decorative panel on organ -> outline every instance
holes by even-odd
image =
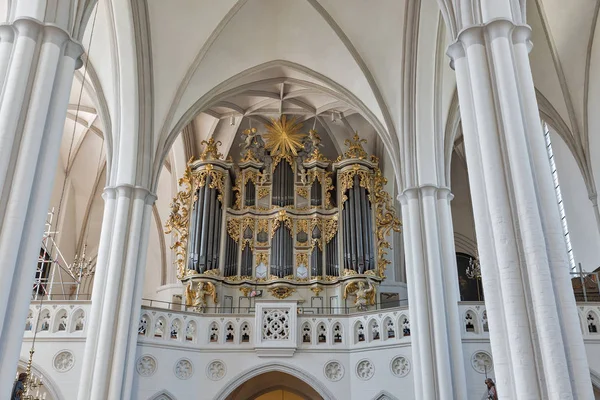
[[[179,279],[185,284],[186,304],[198,311],[220,310],[219,298],[225,295],[237,298],[237,306],[253,304],[242,299],[261,295],[266,298],[296,299],[302,307],[326,307],[335,301],[338,306],[365,309],[374,305],[377,286],[385,277],[390,232],[400,227],[390,196],[385,190],[386,181],[378,165],[378,159],[365,151],[363,145],[366,141],[355,134],[351,140],[346,140],[346,151],[334,161],[328,160],[321,152],[321,138],[313,128],[304,134],[301,124],[284,115],[265,126],[266,132],[260,135],[254,127],[243,131],[240,159],[237,164],[219,153],[220,142],[211,139],[201,143],[206,147],[198,160],[190,161],[184,175],[179,182],[181,189],[172,204],[172,210],[165,232],[175,234],[176,265]]]

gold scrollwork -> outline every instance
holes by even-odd
[[[222,145],[222,141],[215,141],[213,137],[211,136],[208,141],[204,140],[201,141],[201,145],[206,145],[206,147],[199,157],[200,161],[213,160],[218,160],[223,158],[223,154],[219,153],[218,146]]]
[[[391,196],[384,190],[387,180],[383,175],[380,169],[376,167],[374,181],[374,189],[369,196],[371,203],[375,205],[376,234],[378,251],[377,266],[377,270],[380,277],[384,278],[387,265],[391,263],[386,257],[388,251],[391,247],[389,242],[386,239],[392,230],[396,232],[400,232],[401,222],[397,217],[396,212],[393,206]]]
[[[171,212],[165,226],[165,234],[173,233],[175,236],[175,242],[171,247],[176,252],[176,259],[174,263],[177,267],[177,273],[178,279],[182,279],[186,274],[187,245],[189,224],[189,211],[191,206],[193,194],[193,182],[192,171],[188,164],[183,176],[178,182],[181,189],[173,199],[171,206]]]
[[[268,196],[270,192],[270,189],[267,187],[260,187],[257,192],[258,198],[261,199]]]
[[[264,265],[268,265],[269,262],[268,257],[268,253],[266,252],[257,252],[255,256],[256,265],[259,266],[262,262]]]
[[[308,267],[308,254],[306,253],[297,253],[296,256],[296,266],[304,265],[304,266]]]
[[[242,209],[241,208],[242,200],[242,189],[241,191],[242,183],[242,173],[240,172],[237,176],[233,187],[232,190],[235,194],[235,201],[233,205],[233,209],[238,210]]]
[[[341,159],[356,159],[365,160],[369,157],[362,145],[363,143],[367,143],[367,139],[361,139],[356,131],[352,139],[346,139],[345,144],[348,148],[346,152],[344,153],[343,158],[339,157],[337,161],[341,161]]]
[[[308,234],[309,230],[309,220],[307,219],[299,219],[297,220],[296,221],[296,232],[298,233],[303,232]]]
[[[369,170],[361,168],[358,164],[354,164],[350,169],[344,171],[339,174],[339,188],[341,195],[341,202],[340,206],[343,208],[345,202],[348,198],[346,193],[349,189],[353,188],[354,182],[354,176],[357,175],[359,176],[359,185],[364,188],[370,191],[371,187],[370,183],[372,179],[372,174]]]
[[[289,232],[293,232],[293,228],[292,221],[288,215],[287,214],[285,210],[280,210],[275,218],[274,219],[273,218],[270,235],[272,239],[274,235],[274,234],[281,224],[282,221],[286,227],[291,231]]]
[[[195,188],[200,187],[204,187],[206,184],[208,176],[210,179],[209,188],[218,190],[218,194],[217,198],[221,203],[223,202],[224,188],[224,175],[222,171],[215,170],[213,164],[206,164],[203,169],[194,172],[193,176],[195,179]]]
[[[298,187],[296,191],[299,196],[304,198],[308,198],[309,195],[308,188],[304,187]]]
[[[238,219],[230,218],[227,222],[227,231],[230,237],[237,243],[238,243],[240,239],[241,225],[241,221]]]
[[[337,232],[338,228],[338,220],[337,216],[333,216],[332,218],[323,220],[323,238],[325,242],[325,243],[329,243],[333,238]]]
[[[268,290],[270,294],[274,297],[278,299],[284,299],[288,297],[293,294],[296,290],[297,289],[286,287],[277,287],[273,288],[269,288]]]

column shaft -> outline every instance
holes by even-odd
[[[509,19],[497,18],[482,25],[468,27],[458,35],[458,41],[448,49],[457,72],[457,80],[470,181],[480,253],[482,257],[482,271],[500,398],[537,399],[593,399],[588,369],[572,291],[570,284],[564,239],[560,233],[560,223],[539,116],[527,53],[527,43],[530,27],[516,24]]]
[[[418,399],[467,399],[466,384],[458,307],[458,281],[451,219],[448,199],[449,190],[433,186],[423,186],[405,190],[399,198],[402,203],[402,212],[404,224],[403,238],[405,242],[406,252],[409,307],[415,379],[415,392]]]
[[[0,73],[4,73],[0,78],[4,85],[0,100],[0,249],[3,255],[3,263],[0,269],[0,381],[0,388],[10,388],[14,379],[23,333],[23,324],[26,316],[35,274],[36,259],[39,253],[45,218],[51,195],[53,180],[49,173],[56,168],[73,74],[82,48],[72,40],[68,33],[59,28],[31,19],[18,19],[11,24],[0,28]]]
[[[149,230],[155,196],[143,188],[130,185],[121,185],[105,189],[107,213],[103,225],[96,280],[100,277],[104,277],[106,283],[94,287],[93,306],[90,322],[90,329],[96,328],[98,333],[87,337],[78,400],[99,400],[109,398],[131,398],[131,393],[137,333],[138,315],[140,310]]]

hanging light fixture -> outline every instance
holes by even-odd
[[[230,126],[234,126],[235,124],[235,116],[233,115],[231,115],[230,120]]]

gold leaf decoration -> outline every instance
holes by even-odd
[[[296,192],[299,196],[304,198],[308,198],[309,195],[308,190],[306,187],[299,187]]]
[[[356,159],[365,160],[369,157],[362,145],[363,143],[367,143],[367,139],[361,139],[356,131],[352,139],[346,139],[344,143],[349,149],[344,153],[343,158],[346,159]]]
[[[357,175],[359,176],[359,185],[367,190],[371,191],[371,187],[370,183],[372,179],[372,174],[369,170],[362,168],[357,164],[354,164],[350,169],[342,171],[339,175],[339,188],[341,195],[341,202],[340,207],[343,208],[345,202],[348,198],[346,194],[348,190],[353,188],[354,182],[354,176]]]
[[[267,187],[260,187],[257,192],[258,198],[261,199],[268,196],[270,192],[270,189]]]
[[[238,243],[240,239],[241,225],[240,220],[231,218],[227,222],[227,231],[230,237],[237,243]]]
[[[219,153],[218,146],[222,145],[222,141],[215,141],[213,137],[211,136],[208,141],[204,140],[201,141],[201,145],[206,145],[204,151],[200,154],[199,158],[201,161],[212,160],[218,160],[223,158],[223,154]]]
[[[387,180],[383,175],[380,169],[376,167],[374,177],[374,191],[369,195],[369,199],[375,206],[376,233],[378,253],[377,264],[377,270],[380,277],[384,278],[386,268],[391,262],[386,259],[386,255],[391,247],[390,243],[385,238],[393,231],[400,232],[401,221],[396,217],[396,212],[393,206],[391,196],[384,190]]]
[[[187,246],[189,223],[189,212],[193,198],[193,178],[190,166],[188,164],[183,176],[178,182],[181,189],[171,203],[171,212],[165,226],[165,234],[173,233],[175,236],[175,242],[171,247],[176,252],[176,259],[174,263],[177,267],[177,273],[178,279],[182,279],[186,273]]]
[[[267,132],[264,136],[266,141],[265,148],[270,151],[272,156],[284,156],[293,155],[294,157],[298,155],[298,151],[303,148],[303,140],[307,135],[300,132],[302,124],[298,122],[295,117],[288,120],[285,114],[279,119],[272,118],[270,124],[266,126]]]
[[[296,290],[294,288],[284,287],[277,287],[268,289],[269,293],[271,293],[272,296],[277,298],[278,299],[284,299],[288,297],[293,294]]]

